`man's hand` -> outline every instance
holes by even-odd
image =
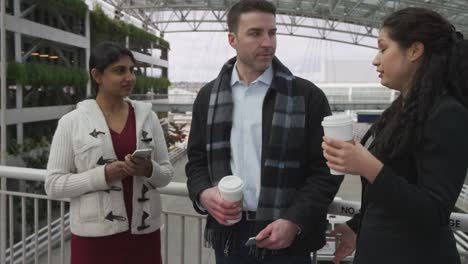
[[[131,176],[141,176],[150,177],[152,173],[152,164],[151,159],[147,159],[134,157],[132,155],[128,154],[125,157],[125,164],[124,168],[123,168],[126,173]]]
[[[281,249],[286,248],[290,246],[294,240],[298,232],[298,226],[292,222],[288,220],[282,219],[278,219],[270,224],[261,231],[259,233],[256,237],[257,241],[257,247],[261,248],[265,248],[273,250]]]
[[[223,225],[229,226],[233,224],[227,222],[227,220],[233,220],[238,219],[241,215],[242,206],[241,202],[228,202],[222,199],[217,186],[206,189],[200,193],[199,198],[200,203],[217,222]]]
[[[351,255],[355,249],[356,247],[356,235],[352,229],[346,224],[338,224],[335,228],[330,234],[330,236],[335,237],[339,234],[341,235],[341,238],[336,240],[339,240],[338,247],[335,252],[333,261],[334,263],[338,263],[347,256]]]

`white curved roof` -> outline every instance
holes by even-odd
[[[277,21],[279,34],[302,37],[322,39],[370,47],[375,47],[375,38],[383,17],[396,10],[410,6],[420,6],[435,10],[447,17],[458,29],[468,37],[468,0],[463,0],[270,0],[278,7],[278,16]],[[226,31],[226,10],[236,1],[232,0],[102,0],[114,6],[117,10],[138,18],[146,26],[151,27],[164,34],[175,32],[214,31]]]

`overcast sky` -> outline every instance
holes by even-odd
[[[355,81],[354,77],[358,76],[360,81],[377,82],[377,75],[371,62],[377,50],[358,46],[313,39],[279,35],[277,39],[277,56],[294,74],[313,81],[326,81],[333,82]],[[227,33],[221,32],[208,33],[204,32],[195,32],[191,33],[176,33],[166,34],[165,38],[170,42],[171,48],[169,55],[169,77],[171,81],[207,82],[215,78],[224,62],[235,55],[235,51],[229,46],[227,39]],[[328,60],[327,74],[328,78],[324,77],[322,71],[324,62]]]
[[[376,53],[375,49],[367,48],[358,46],[308,38],[302,38],[291,36],[277,35],[277,57],[296,75],[315,82],[378,82],[377,74],[371,62]],[[224,62],[235,55],[234,50],[229,46],[226,32],[191,32],[189,33],[166,33],[164,38],[170,42],[171,49],[169,53],[169,79],[173,82],[208,82],[216,77]],[[84,0],[92,8],[95,2],[99,2],[106,13],[112,17],[114,8],[100,0]]]

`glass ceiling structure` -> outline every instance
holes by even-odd
[[[383,18],[390,13],[401,8],[412,6],[418,6],[433,9],[447,17],[464,35],[468,37],[468,0],[463,0],[271,0],[278,8],[277,24],[278,28],[278,34],[327,40],[375,48],[375,38],[378,34],[378,29]],[[140,20],[145,27],[151,28],[163,34],[178,32],[207,32],[226,31],[226,11],[236,0],[101,0],[110,4],[116,8],[116,16],[120,13],[126,13]]]

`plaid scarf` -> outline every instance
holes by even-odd
[[[273,221],[281,218],[282,212],[289,207],[295,195],[297,186],[291,186],[287,179],[304,172],[300,163],[303,158],[303,151],[305,119],[305,112],[304,97],[295,95],[294,82],[294,75],[275,57],[273,61],[274,77],[270,88],[276,91],[274,110],[268,146],[262,149],[267,151],[262,154],[263,158],[260,195],[253,234],[256,234]],[[227,175],[231,175],[230,161],[231,157],[230,138],[232,124],[233,106],[230,79],[236,58],[232,58],[224,65],[211,90],[207,121],[207,154],[209,174],[212,184],[217,185],[221,178]],[[208,246],[219,247],[226,247],[230,239],[236,239],[236,225],[228,227],[220,225],[209,216],[205,233],[205,238]],[[265,255],[266,251],[253,248],[254,255]]]

